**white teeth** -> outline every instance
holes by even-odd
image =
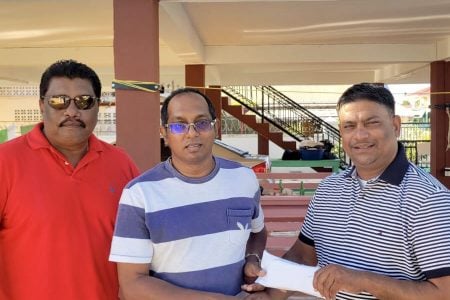
[[[356,149],[367,149],[371,147],[371,145],[366,145],[362,146],[355,146]]]
[[[200,147],[200,144],[191,144],[186,147],[190,148]]]

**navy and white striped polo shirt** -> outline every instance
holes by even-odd
[[[364,188],[360,186],[354,167],[329,177],[322,181],[311,202],[299,238],[304,242],[315,247],[320,267],[329,264],[337,264],[356,269],[369,271],[404,280],[423,280],[450,275],[450,191],[429,174],[407,161],[403,146],[399,145],[399,149],[396,158],[377,179],[368,181]],[[340,292],[335,299],[376,299],[368,293],[357,295]]]

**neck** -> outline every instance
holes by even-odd
[[[363,174],[360,174],[360,173],[357,169],[356,173],[357,177],[362,180],[367,181],[371,180],[380,176],[382,172],[378,173],[368,174],[363,172]]]
[[[85,148],[79,149],[73,149],[59,148],[55,147],[58,151],[62,153],[63,155],[72,166],[75,167],[79,162],[86,154],[88,151],[88,143]]]
[[[169,160],[172,166],[180,173],[184,176],[194,178],[198,178],[206,176],[214,170],[215,166],[215,160],[211,155],[210,159],[206,160],[203,162],[196,162],[191,164],[183,163],[185,162],[180,162],[175,159],[171,157]]]
[[[89,142],[87,139],[85,142],[74,144],[67,141],[68,147],[67,145],[63,145],[55,140],[51,139],[47,134],[44,126],[41,130],[48,141],[57,151],[61,153],[70,164],[75,167],[88,151],[89,147]]]

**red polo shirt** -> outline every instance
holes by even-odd
[[[138,170],[130,159],[122,150],[99,140],[93,135],[89,138],[89,150],[75,168],[67,162],[60,152],[51,146],[41,131],[42,124],[38,124],[30,133],[0,145],[0,300],[103,300],[118,299],[118,285],[116,267],[108,258],[118,203],[122,189],[128,181],[138,175]]]

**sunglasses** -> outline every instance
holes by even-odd
[[[65,109],[69,107],[71,101],[73,100],[76,107],[81,110],[86,110],[90,109],[94,106],[96,101],[100,101],[101,99],[93,96],[87,95],[82,95],[72,98],[66,95],[59,95],[55,96],[41,96],[41,100],[48,99],[48,105],[57,110]]]
[[[171,133],[176,134],[184,134],[188,132],[191,126],[193,127],[195,131],[199,133],[202,132],[207,132],[211,130],[216,122],[216,120],[209,120],[203,119],[205,120],[201,120],[191,123],[183,123],[179,122],[171,123],[166,124],[165,127],[170,129]]]

